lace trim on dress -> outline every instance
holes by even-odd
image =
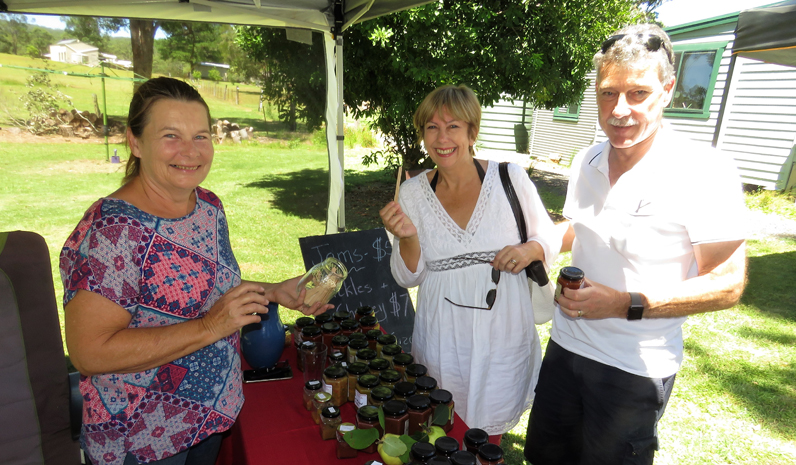
[[[438,272],[469,267],[475,265],[479,265],[491,262],[500,250],[491,251],[471,252],[455,256],[433,261],[427,263],[426,267],[429,271]]]
[[[448,231],[460,244],[465,245],[469,243],[478,229],[481,221],[484,215],[487,203],[495,183],[495,164],[490,161],[487,168],[486,177],[482,185],[478,200],[476,206],[465,230],[464,230],[456,224],[442,206],[431,187],[426,176],[422,183],[424,187],[422,191],[432,211]]]

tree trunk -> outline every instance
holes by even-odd
[[[155,32],[159,26],[159,21],[131,19],[129,21],[133,59],[133,70],[135,77],[150,79],[152,73]],[[134,92],[139,88],[142,82],[134,82]]]

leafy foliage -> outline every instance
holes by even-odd
[[[65,32],[66,37],[75,38],[83,42],[99,48],[101,51],[106,49],[110,32],[116,32],[123,28],[128,28],[128,23],[126,19],[116,18],[107,18],[75,16],[62,16],[61,19],[66,25]]]
[[[58,90],[58,86],[51,81],[49,73],[43,72],[30,75],[26,81],[27,92],[19,97],[29,115],[28,121],[15,121],[18,125],[23,126],[32,133],[37,135],[44,134],[52,130],[53,125],[48,122],[52,114],[58,110],[61,105],[73,106],[70,99]]]
[[[222,77],[220,73],[216,68],[213,68],[208,71],[208,78],[211,80],[215,82],[221,81]]]
[[[28,19],[25,15],[19,14],[1,13],[0,17],[5,20],[0,25],[0,53],[20,54],[25,53],[27,49],[26,44],[29,36],[27,24],[28,24]]]
[[[221,57],[218,47],[217,41],[221,25],[208,23],[184,22],[165,22],[160,22],[160,27],[169,37],[163,41],[158,41],[158,51],[161,57],[167,60],[181,61],[189,65],[192,72],[196,65],[203,61],[216,62],[220,61]]]

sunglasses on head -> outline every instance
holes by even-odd
[[[456,303],[445,297],[445,300],[453,305],[460,307],[466,308],[486,310],[491,310],[495,302],[496,298],[496,294],[497,286],[500,280],[500,272],[498,269],[492,268],[491,273],[491,281],[495,284],[495,288],[488,291],[486,297],[486,301],[487,307],[480,307],[464,305]]]
[[[662,48],[666,51],[665,41],[660,37],[656,35],[637,34],[636,37],[642,41],[650,52],[656,52]],[[626,34],[619,34],[610,37],[603,42],[601,48],[601,53],[604,54],[619,40],[629,35]]]

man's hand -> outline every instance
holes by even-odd
[[[306,289],[302,289],[300,293],[296,295],[296,287],[302,276],[300,276],[275,284],[266,291],[266,295],[271,302],[275,302],[284,307],[300,311],[306,315],[315,315],[323,313],[335,306],[324,303],[316,303],[311,306],[305,304],[304,301],[306,294]]]
[[[626,318],[628,309],[630,305],[630,295],[626,292],[621,292],[585,278],[585,287],[577,290],[563,289],[562,294],[557,300],[563,313],[573,318],[599,319],[616,317],[621,318]]]

